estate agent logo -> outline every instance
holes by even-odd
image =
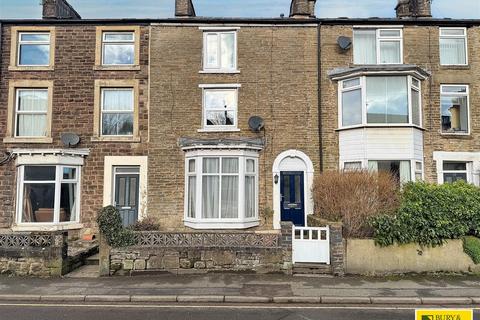
[[[424,309],[420,310],[416,310],[416,315],[415,319],[418,320],[473,320],[473,310],[461,309],[457,310],[449,309]]]

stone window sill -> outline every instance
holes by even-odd
[[[241,130],[237,128],[219,128],[217,129],[198,129],[197,132],[202,133],[209,133],[234,132],[240,132]]]
[[[141,70],[141,69],[140,65],[122,66],[113,66],[99,65],[95,65],[93,69],[93,70],[98,71],[137,71]]]
[[[41,144],[49,144],[53,143],[53,138],[49,137],[31,138],[11,137],[6,137],[3,139],[3,143],[9,144],[22,143]]]
[[[54,71],[54,66],[9,66],[8,69],[10,71]]]
[[[254,227],[259,226],[259,220],[257,219],[255,220],[250,220],[231,222],[223,221],[212,221],[184,220],[185,226],[193,229],[200,230],[215,230],[238,229],[246,229]]]
[[[141,142],[141,138],[139,137],[104,137],[98,136],[100,137],[92,137],[91,140],[93,142],[117,142],[122,143],[120,142],[133,143],[139,143]]]
[[[199,71],[199,74],[239,74],[241,73],[240,70],[203,70]]]
[[[63,224],[21,224],[15,225],[11,227],[12,231],[27,232],[35,231],[44,232],[44,231],[49,232],[68,230],[82,229],[83,228],[83,224],[79,223],[65,223]]]

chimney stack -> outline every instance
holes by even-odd
[[[196,15],[192,0],[175,0],[175,17],[186,18],[195,17]]]
[[[293,18],[315,18],[315,6],[316,0],[292,0],[290,10],[290,17]]]
[[[399,0],[397,5],[395,9],[396,11],[397,18],[428,18],[432,17],[431,12],[431,0]]]
[[[71,5],[65,0],[42,0],[43,12],[43,19],[65,19],[80,20],[81,17]]]

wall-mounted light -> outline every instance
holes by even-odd
[[[278,174],[275,174],[274,179],[274,183],[277,184],[278,184],[279,178]]]

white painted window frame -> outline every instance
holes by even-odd
[[[439,184],[444,184],[444,179],[443,172],[444,174],[443,165],[444,162],[467,162],[467,182],[475,185],[480,187],[480,152],[456,152],[434,151],[433,154],[433,158],[436,163],[437,180]]]
[[[416,160],[412,160],[413,166],[413,177],[412,181],[424,181],[424,162],[422,161]],[[421,175],[421,179],[419,180],[417,180],[417,174],[419,174]],[[421,168],[422,169],[417,169],[417,164],[420,164]]]
[[[468,66],[469,64],[468,49],[468,45],[467,28],[463,27],[442,27],[440,28],[439,29],[439,55],[441,56],[440,43],[441,39],[462,39],[464,40],[465,50],[465,63],[463,64],[441,64],[441,61],[440,64],[443,66]],[[445,35],[441,33],[445,30],[462,30],[463,32],[463,36],[461,35]]]
[[[259,174],[258,153],[253,151],[243,150],[198,150],[186,152],[185,160],[185,175],[184,218],[184,224],[188,227],[195,229],[245,229],[259,225],[259,211],[258,207],[259,197]],[[221,205],[219,209],[219,218],[206,219],[202,218],[202,194],[203,176],[210,175],[202,173],[203,167],[203,158],[220,158],[220,163],[222,158],[239,158],[239,174],[229,174],[221,173],[221,164],[219,167],[219,174],[212,174],[221,176],[228,175],[239,176],[238,218],[234,219],[228,218],[221,218]],[[245,217],[245,176],[255,176],[255,213],[253,217],[249,218]],[[188,211],[189,207],[188,200],[188,177],[196,175],[196,211],[195,209],[196,217],[188,217]],[[246,167],[247,158],[255,161],[255,173],[246,173]],[[195,159],[195,174],[189,171],[189,160]],[[219,184],[221,189],[221,178]],[[219,200],[221,204],[221,194]]]
[[[441,135],[465,136],[469,136],[471,132],[471,126],[470,103],[470,86],[466,84],[442,84],[440,87],[440,125],[441,123],[442,117],[442,113],[441,98],[444,96],[453,96],[462,97],[466,96],[467,98],[467,111],[468,131],[466,132],[443,132],[443,128],[440,128]],[[462,86],[466,87],[466,92],[464,93],[459,93],[445,92],[443,91],[445,87],[450,87],[452,86]]]
[[[134,132],[129,135],[103,135],[103,120],[104,114],[131,114],[133,118],[133,126],[135,126],[135,88],[131,87],[101,87],[100,90],[100,128],[99,132],[100,136],[105,137],[134,137]],[[132,92],[131,110],[104,110],[105,95],[103,94],[107,91],[125,91],[128,90]]]
[[[217,29],[203,29],[203,57],[202,61],[203,67],[202,73],[239,73],[238,68],[238,58],[237,29]],[[234,36],[234,66],[231,68],[222,68],[221,57],[221,41],[219,40],[222,34],[233,34]],[[217,35],[217,59],[218,63],[217,66],[208,66],[208,50],[207,37],[210,35]]]
[[[52,47],[51,44],[51,40],[52,38],[50,32],[20,32],[18,33],[17,62],[17,66],[26,67],[48,67],[50,64],[50,59]],[[49,45],[49,60],[47,64],[31,65],[24,64],[20,64],[21,48],[22,45]],[[46,41],[22,41],[22,35],[30,35],[28,34],[41,35],[48,35],[50,40]]]
[[[337,96],[338,104],[338,129],[350,129],[362,127],[401,127],[410,126],[422,129],[423,122],[422,93],[421,87],[416,87],[412,85],[412,79],[415,79],[421,83],[421,80],[410,75],[399,74],[398,76],[402,76],[407,77],[408,116],[409,120],[408,123],[379,123],[371,124],[367,123],[367,78],[378,76],[376,75],[360,76],[356,76],[338,81],[338,98]],[[343,93],[350,91],[357,90],[361,89],[362,103],[362,123],[357,125],[343,126],[343,108],[342,101]],[[412,110],[412,97],[411,90],[417,90],[420,94],[420,126],[413,123]],[[360,84],[361,85],[347,88],[343,88],[343,83],[358,78],[360,79]],[[389,77],[386,75],[377,75],[382,77]]]
[[[445,174],[454,173],[465,173],[467,178],[467,183],[472,183],[472,165],[473,165],[471,161],[465,161],[443,160],[442,163],[442,174],[441,176],[442,180],[442,184],[445,183]],[[445,163],[465,163],[466,170],[447,170],[443,169],[443,167]]]
[[[48,88],[15,88],[15,114],[14,133],[14,137],[19,138],[32,138],[47,137],[47,133],[42,136],[22,136],[18,135],[18,121],[19,115],[46,115],[46,122],[45,127],[48,131],[49,122],[48,113],[49,112],[48,101],[50,99],[49,95],[50,93]],[[47,91],[47,111],[20,111],[20,91],[39,91]]]
[[[23,227],[34,227],[65,226],[78,224],[80,219],[81,201],[81,177],[82,173],[81,166],[56,164],[24,164],[19,166],[17,170],[18,175],[17,192],[18,195],[17,200],[17,218],[16,216],[17,225]],[[54,216],[54,222],[31,223],[27,222],[22,222],[24,193],[24,183],[33,184],[43,184],[41,183],[55,184]],[[64,222],[60,222],[60,207],[61,185],[63,183],[77,183],[76,200],[77,204],[76,206],[75,219],[72,221]],[[26,181],[24,177],[25,167],[28,166],[37,166],[56,167],[56,179],[49,181]],[[76,179],[63,179],[63,168],[75,168],[77,173]]]
[[[136,55],[135,48],[135,36],[136,36],[134,31],[104,31],[102,34],[102,43],[101,60],[101,64],[104,66],[131,66],[135,65],[135,53]],[[133,55],[133,63],[129,64],[105,64],[105,45],[107,44],[118,45],[129,45],[133,46],[134,50]],[[133,39],[129,40],[118,40],[114,41],[105,39],[107,38],[105,37],[110,34],[131,34]]]
[[[239,99],[238,99],[240,84],[226,84],[224,85],[202,85],[198,86],[202,89],[202,128],[197,131],[202,132],[225,132],[240,131],[238,128],[238,105]],[[208,126],[207,123],[206,93],[210,91],[235,91],[235,106],[224,109],[218,109],[217,111],[221,111],[234,112],[234,125],[230,125]],[[207,111],[216,111],[215,109],[210,109]]]
[[[382,27],[383,28],[374,27],[367,27],[363,28],[357,27],[353,27],[353,50],[355,50],[355,30],[375,30],[376,34],[376,65],[392,65],[403,64],[404,59],[403,48],[403,28],[399,27],[392,27],[388,28]],[[394,41],[400,43],[400,61],[397,63],[381,63],[381,55],[380,42],[392,42]],[[389,37],[381,36],[381,31],[400,31],[400,37]],[[353,63],[357,65],[366,65],[363,63],[357,63],[355,60]]]

